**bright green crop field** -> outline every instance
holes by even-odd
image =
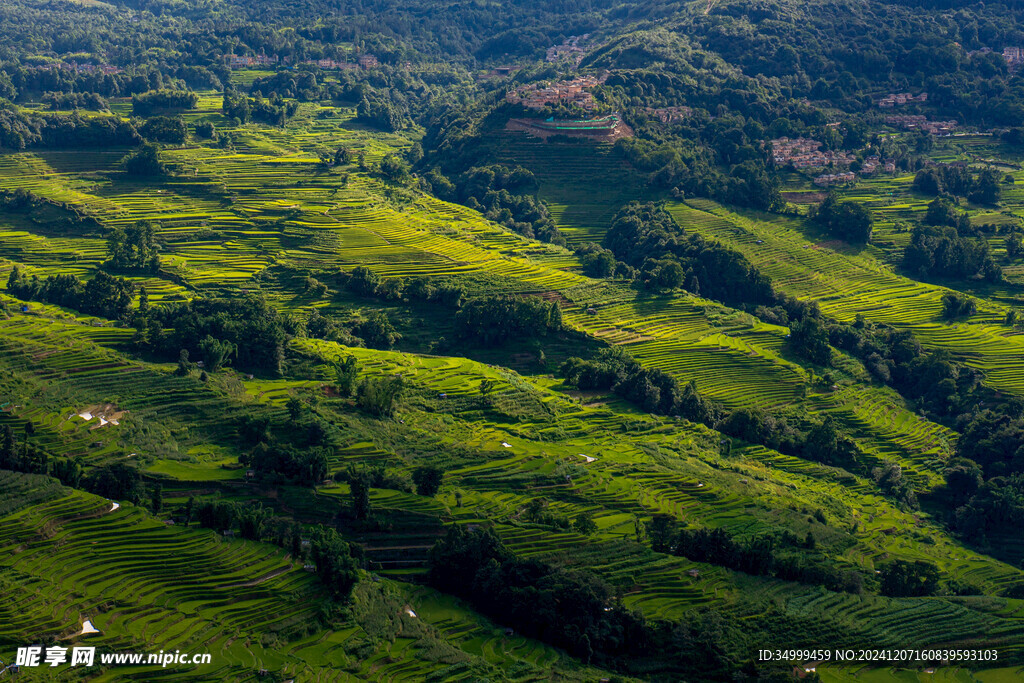
[[[232,149],[199,142],[161,150],[175,173],[159,182],[127,178],[118,168],[128,149],[0,152],[0,187],[27,189],[48,203],[31,213],[0,214],[0,286],[14,266],[31,275],[70,273],[87,279],[105,259],[108,230],[153,221],[163,264],[158,275],[133,278],[156,306],[206,295],[261,293],[284,314],[306,316],[314,309],[342,319],[384,309],[404,337],[388,352],[295,336],[287,342],[291,361],[279,378],[226,369],[202,379],[130,352],[134,329],[46,304],[23,305],[0,289],[8,314],[0,323],[0,424],[34,424],[36,444],[88,467],[121,462],[141,467],[148,482],[162,485],[165,512],[112,502],[30,475],[0,474],[0,498],[23,501],[0,512],[0,643],[85,642],[124,651],[185,650],[213,653],[214,668],[153,673],[145,668],[97,671],[96,680],[258,680],[263,668],[297,680],[595,680],[611,676],[538,641],[522,637],[423,583],[428,551],[449,524],[491,525],[509,548],[523,556],[590,570],[617,588],[622,603],[653,619],[676,619],[706,609],[747,624],[756,647],[968,647],[983,634],[1000,649],[999,668],[944,668],[934,674],[818,665],[822,681],[1011,681],[1024,677],[1024,600],[1002,595],[1024,579],[1011,547],[998,554],[955,537],[930,512],[904,509],[865,477],[736,440],[724,451],[720,432],[684,420],[649,415],[611,394],[573,391],[555,373],[559,361],[585,347],[618,346],[646,367],[663,370],[728,408],[747,407],[833,419],[854,437],[869,467],[896,462],[921,496],[937,489],[959,434],[919,415],[849,356],[831,368],[832,386],[814,380],[824,371],[788,350],[788,329],[685,292],[653,293],[585,275],[573,250],[526,239],[466,208],[355,167],[323,168],[317,152],[342,146],[364,154],[370,166],[415,140],[357,126],[351,109],[305,104],[284,129],[252,124],[235,128],[220,114],[220,94],[206,93],[187,121],[208,120],[235,137]],[[665,200],[679,226],[740,251],[786,294],[819,302],[824,315],[851,323],[857,316],[911,330],[929,349],[944,349],[981,371],[991,389],[1024,398],[1024,335],[1002,321],[1021,295],[1012,277],[997,290],[976,292],[978,313],[950,324],[941,317],[943,286],[907,279],[893,265],[903,237],[891,225],[928,203],[910,191],[910,176],[866,182],[848,194],[880,214],[877,245],[858,249],[825,240],[804,217],[737,210],[705,200]],[[248,481],[234,425],[238,415],[262,416],[284,426],[290,397],[308,398],[344,437],[329,460],[330,476],[358,465],[384,464],[403,473],[428,462],[445,469],[444,485],[435,497],[373,487],[369,499],[391,528],[356,532],[368,566],[349,607],[323,618],[320,584],[284,549],[171,522],[189,496],[254,502],[307,524],[331,524],[351,496],[348,485],[331,480],[313,489]],[[652,551],[641,532],[655,514],[749,538],[778,528],[813,537],[835,566],[866,571],[896,559],[933,561],[944,577],[979,586],[983,596],[899,598],[847,593],[743,573]],[[439,340],[454,333],[446,311],[334,292],[310,294],[299,273],[325,280],[364,265],[383,278],[425,276],[463,285],[470,294],[533,294],[557,301],[575,340],[543,348],[531,341],[449,354]],[[505,133],[495,144],[502,158],[535,169],[555,221],[572,244],[599,240],[619,207],[644,193],[645,182],[604,146],[546,144]],[[355,356],[361,379],[401,374],[408,387],[394,416],[375,418],[329,390],[333,360]],[[537,500],[564,518],[589,513],[598,529],[589,534],[527,522],[522,511]],[[1013,189],[1005,196],[1003,218],[1024,217],[1024,195]],[[79,415],[109,404],[123,414],[116,425]],[[59,228],[70,211],[90,220]],[[86,618],[101,632],[77,636]]]

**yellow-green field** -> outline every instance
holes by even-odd
[[[11,296],[0,294],[12,313],[0,323],[0,388],[25,398],[0,415],[0,424],[32,420],[39,445],[89,466],[132,461],[163,487],[172,510],[194,495],[256,501],[308,523],[330,524],[349,499],[348,485],[330,483],[312,491],[247,482],[234,424],[241,414],[264,415],[283,425],[290,396],[311,397],[345,437],[329,461],[332,475],[352,465],[382,463],[405,472],[428,456],[447,464],[445,485],[434,499],[386,488],[372,489],[371,504],[397,520],[392,533],[361,537],[381,581],[361,585],[354,612],[315,632],[299,633],[316,589],[303,569],[280,549],[165,524],[134,505],[104,513],[105,501],[69,490],[0,518],[0,578],[25,596],[0,608],[0,636],[61,635],[77,619],[94,616],[110,646],[209,647],[219,655],[225,679],[268,667],[311,680],[401,680],[546,679],[549,672],[585,681],[603,677],[550,647],[512,635],[448,597],[404,581],[423,574],[426,552],[447,523],[490,524],[518,554],[591,569],[620,590],[622,602],[652,619],[678,619],[700,606],[769,629],[778,646],[831,647],[887,643],[907,647],[976,642],[985,633],[1009,658],[1024,655],[1024,600],[994,596],[1024,579],[1020,569],[967,547],[926,511],[904,510],[865,478],[746,443],[720,453],[722,435],[702,425],[648,415],[612,396],[574,394],[540,364],[501,358],[502,350],[476,359],[440,355],[421,341],[451,331],[443,312],[412,320],[407,348],[380,351],[303,338],[288,342],[303,370],[278,379],[224,369],[205,382],[129,353],[133,329],[34,302],[25,315]],[[936,490],[959,435],[914,413],[897,393],[874,382],[858,362],[845,357],[833,371],[834,387],[811,381],[816,368],[787,350],[788,329],[687,293],[651,294],[619,282],[587,278],[571,250],[522,238],[468,209],[355,168],[322,168],[317,152],[348,146],[373,164],[413,141],[356,125],[350,109],[305,104],[283,130],[254,124],[232,129],[220,114],[220,95],[207,93],[188,121],[210,120],[237,138],[232,150],[195,142],[161,151],[175,175],[155,182],[125,177],[117,165],[129,149],[0,153],[0,185],[27,190],[51,202],[37,214],[0,214],[0,284],[14,265],[30,274],[73,273],[87,278],[106,258],[105,232],[142,221],[157,222],[163,265],[160,275],[134,278],[155,305],[201,296],[260,292],[285,313],[305,316],[313,307],[339,317],[388,306],[335,291],[314,298],[293,281],[297,272],[328,278],[363,265],[385,278],[424,275],[465,285],[472,295],[499,292],[540,295],[559,302],[567,325],[593,346],[618,345],[646,367],[661,369],[729,408],[756,407],[805,416],[831,416],[854,437],[869,466],[895,461],[921,494]],[[983,372],[992,389],[1024,396],[1024,336],[1002,322],[1008,306],[995,297],[982,299],[977,315],[952,325],[940,319],[942,287],[913,281],[896,273],[886,250],[827,243],[801,218],[735,210],[704,200],[665,203],[680,226],[739,250],[785,293],[818,301],[825,315],[848,322],[857,316],[910,329],[928,348],[947,349]],[[950,578],[982,587],[987,596],[896,599],[846,593],[745,574],[654,552],[638,540],[638,530],[657,513],[746,537],[780,528],[814,536],[833,564],[870,573],[890,559],[928,559]],[[585,185],[617,184],[629,171],[601,147],[584,151],[541,178],[555,218],[573,242],[598,240],[614,213],[641,186],[637,179],[594,198]],[[357,358],[361,377],[402,374],[410,387],[394,419],[373,419],[322,388],[331,381],[329,362],[345,354]],[[588,535],[525,522],[521,511],[539,497],[560,517],[591,514],[598,531]],[[421,619],[398,617],[381,633],[368,635],[367,607],[408,603]],[[502,140],[507,158],[550,165],[568,151]],[[918,680],[913,673],[823,668],[824,681]],[[98,428],[75,413],[102,402],[128,411],[122,425]],[[926,680],[1010,681],[1012,668],[975,673],[949,668]],[[56,219],[72,211],[91,220],[58,230]],[[180,555],[180,566],[158,560],[168,548]],[[580,177],[589,164],[604,164],[601,173]],[[228,600],[225,590],[239,586],[249,592]],[[1,486],[30,487],[16,476]],[[124,584],[103,573],[113,566]]]

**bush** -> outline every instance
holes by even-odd
[[[882,594],[892,597],[917,597],[933,595],[937,593],[939,585],[939,570],[935,564],[924,561],[912,561],[897,560],[882,567],[880,577]]]
[[[943,313],[944,317],[952,319],[957,317],[974,315],[977,311],[977,307],[975,301],[969,297],[952,292],[947,292],[942,295]]]
[[[109,269],[122,272],[133,272],[154,274],[160,269],[159,246],[155,241],[154,227],[148,221],[125,228],[115,227],[108,236],[106,246],[109,259],[104,265]]]
[[[316,567],[317,576],[327,588],[335,600],[347,602],[359,577],[358,567],[351,548],[334,529],[318,526],[311,535],[310,544],[310,556]]]
[[[113,500],[126,500],[137,503],[142,499],[143,490],[139,470],[124,464],[118,463],[96,469],[85,479],[85,488],[92,493]]]
[[[180,116],[176,117],[156,116],[146,120],[138,130],[146,140],[170,144],[184,144],[188,137],[188,129],[186,123]]]
[[[213,123],[208,121],[204,121],[196,124],[194,129],[196,137],[204,139],[213,139],[216,135],[216,129]]]
[[[477,341],[488,346],[499,345],[512,338],[530,338],[544,335],[551,331],[562,331],[561,311],[557,304],[535,297],[499,296],[489,296],[471,300],[464,305],[455,318],[456,330],[460,336]]]
[[[391,349],[395,343],[401,339],[401,335],[397,332],[384,312],[380,311],[374,311],[363,321],[359,323],[353,328],[353,332],[365,341],[367,346],[378,349]]]
[[[167,171],[166,167],[159,159],[159,148],[153,143],[145,143],[137,150],[129,154],[122,161],[122,165],[127,175],[134,177],[150,177],[164,175]]]
[[[830,193],[826,199],[811,212],[811,219],[825,228],[831,236],[851,242],[858,243],[867,243],[870,239],[872,231],[873,219],[869,210],[861,204],[856,202],[839,202],[834,194]]]
[[[409,179],[409,170],[405,163],[397,156],[393,154],[388,154],[382,158],[379,168],[381,175],[394,182],[403,182]]]
[[[378,377],[365,379],[359,386],[357,393],[357,403],[361,409],[379,417],[389,416],[393,413],[396,401],[400,396],[404,388],[404,383],[401,377]]]
[[[597,278],[607,278],[614,275],[616,268],[616,261],[614,253],[591,242],[577,247],[575,251],[586,275]]]
[[[815,363],[829,367],[832,363],[832,350],[829,344],[828,331],[820,318],[806,315],[803,319],[790,325],[790,343],[796,352]]]
[[[417,493],[424,496],[434,496],[439,490],[443,480],[444,471],[434,466],[424,466],[415,469],[412,477],[415,484]]]
[[[370,269],[364,266],[358,266],[351,272],[346,285],[349,290],[354,292],[363,296],[372,296],[376,293],[381,281],[380,277]]]

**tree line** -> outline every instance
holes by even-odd
[[[781,452],[857,471],[865,471],[860,462],[860,452],[853,440],[839,432],[834,422],[828,417],[819,422],[802,419],[790,419],[781,414],[769,414],[757,409],[740,408],[728,413],[721,405],[703,397],[693,382],[681,386],[675,378],[660,370],[646,368],[619,348],[601,350],[593,359],[569,358],[559,367],[559,373],[568,384],[584,390],[609,390],[654,414],[673,415],[704,424],[729,436],[764,445]]]
[[[560,233],[543,201],[535,197],[540,185],[532,172],[520,166],[512,167],[501,164],[472,167],[457,176],[454,181],[447,178],[435,167],[424,177],[434,195],[449,201],[456,201],[482,213],[488,219],[501,224],[526,237],[561,245],[565,245],[565,238]]]
[[[198,101],[198,94],[186,90],[158,89],[136,94],[132,96],[132,107],[134,115],[140,117],[148,117],[158,113],[162,113],[172,110],[191,110],[196,108]]]
[[[135,146],[141,142],[142,138],[135,126],[130,122],[114,116],[83,116],[76,112],[68,115],[29,113],[6,107],[0,101],[0,145],[14,150],[21,150],[38,147],[46,148],[112,147]]]
[[[777,534],[763,534],[747,540],[736,539],[723,529],[679,527],[674,518],[657,515],[648,526],[647,531],[653,550],[685,557],[693,561],[709,563],[753,575],[774,577],[780,579],[815,585],[821,585],[830,590],[860,594],[864,589],[864,575],[856,570],[839,568],[823,553],[815,550],[817,542],[811,530],[803,540],[788,531]]]
[[[936,276],[963,279],[980,279],[990,282],[999,282],[1002,278],[1002,269],[993,260],[988,242],[984,237],[973,238],[977,233],[967,214],[957,212],[951,202],[944,198],[937,198],[929,204],[921,225],[914,227],[909,245],[905,248],[902,263],[903,268],[919,277]]]
[[[285,125],[287,120],[295,115],[298,109],[298,102],[294,100],[285,101],[279,96],[275,96],[268,100],[259,95],[252,97],[225,90],[222,102],[222,110],[224,115],[230,119],[235,119],[241,123],[258,122],[281,127]]]
[[[431,549],[429,580],[434,587],[467,600],[476,609],[521,634],[560,647],[586,662],[628,673],[677,676],[688,670],[699,670],[706,679],[721,680],[737,665],[734,652],[736,633],[717,622],[714,628],[703,622],[709,615],[694,612],[683,622],[651,621],[621,605],[616,589],[588,570],[561,567],[540,560],[520,558],[511,552],[490,528],[470,530],[461,525],[450,525],[446,535]]]
[[[635,270],[637,279],[647,287],[658,289],[684,288],[695,294],[733,304],[773,304],[776,298],[770,279],[758,271],[742,254],[695,234],[686,233],[665,209],[655,204],[633,202],[618,212],[601,244],[618,259]]]
[[[967,166],[943,164],[926,167],[918,171],[912,184],[913,189],[924,194],[935,196],[946,194],[958,197],[965,197],[971,202],[992,205],[998,203],[1002,193],[1001,178],[996,169],[988,168],[974,170]]]
[[[15,265],[7,279],[7,291],[12,295],[25,301],[38,301],[74,309],[87,314],[101,316],[109,319],[126,321],[131,318],[134,284],[129,280],[112,276],[103,271],[97,271],[93,278],[85,282],[71,274],[51,275],[41,279],[38,275],[27,276]]]

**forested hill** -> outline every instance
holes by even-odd
[[[240,43],[253,49],[298,54],[330,52],[336,42],[364,42],[395,59],[430,56],[456,60],[500,58],[504,56],[542,56],[545,48],[562,37],[594,32],[610,25],[608,17],[617,6],[609,0],[566,3],[524,2],[508,3],[440,2],[382,3],[361,1],[340,3],[310,0],[265,3],[258,0],[201,0],[197,2],[180,2],[173,0],[121,0],[85,8],[75,3],[18,1],[5,8],[5,14],[27,18],[35,12],[47,12],[54,24],[69,29],[61,40],[63,46],[86,52],[110,43],[116,26],[135,22],[135,30],[145,30],[132,19],[151,15],[159,24],[201,40],[190,47],[203,49],[205,40],[215,36],[226,41],[222,46]],[[81,22],[70,22],[68,15],[99,17],[94,31],[86,31]],[[152,41],[171,38],[162,30],[160,38],[152,36]],[[287,26],[295,30],[280,32],[277,26]],[[17,33],[5,31],[4,38],[13,38]]]
[[[130,91],[176,78],[193,87],[219,87],[230,78],[223,65],[225,54],[264,54],[293,60],[338,58],[357,50],[372,52],[386,65],[440,61],[469,68],[543,58],[546,49],[570,37],[587,35],[585,66],[647,70],[667,80],[708,71],[719,58],[752,81],[732,83],[727,89],[752,92],[742,100],[808,99],[853,111],[868,111],[879,94],[926,88],[938,113],[984,124],[1012,126],[1022,122],[1021,87],[997,52],[1022,43],[1015,10],[1003,4],[938,7],[922,3],[729,1],[705,3],[522,2],[501,4],[416,2],[403,4],[302,2],[249,3],[237,0],[194,2],[143,0],[92,5],[18,0],[0,7],[0,58],[5,70],[47,64],[47,55],[65,55],[159,75],[126,88]],[[705,106],[712,111],[720,104],[735,110],[737,97],[721,91],[716,101]],[[127,30],[134,37],[129,45],[119,39]]]

